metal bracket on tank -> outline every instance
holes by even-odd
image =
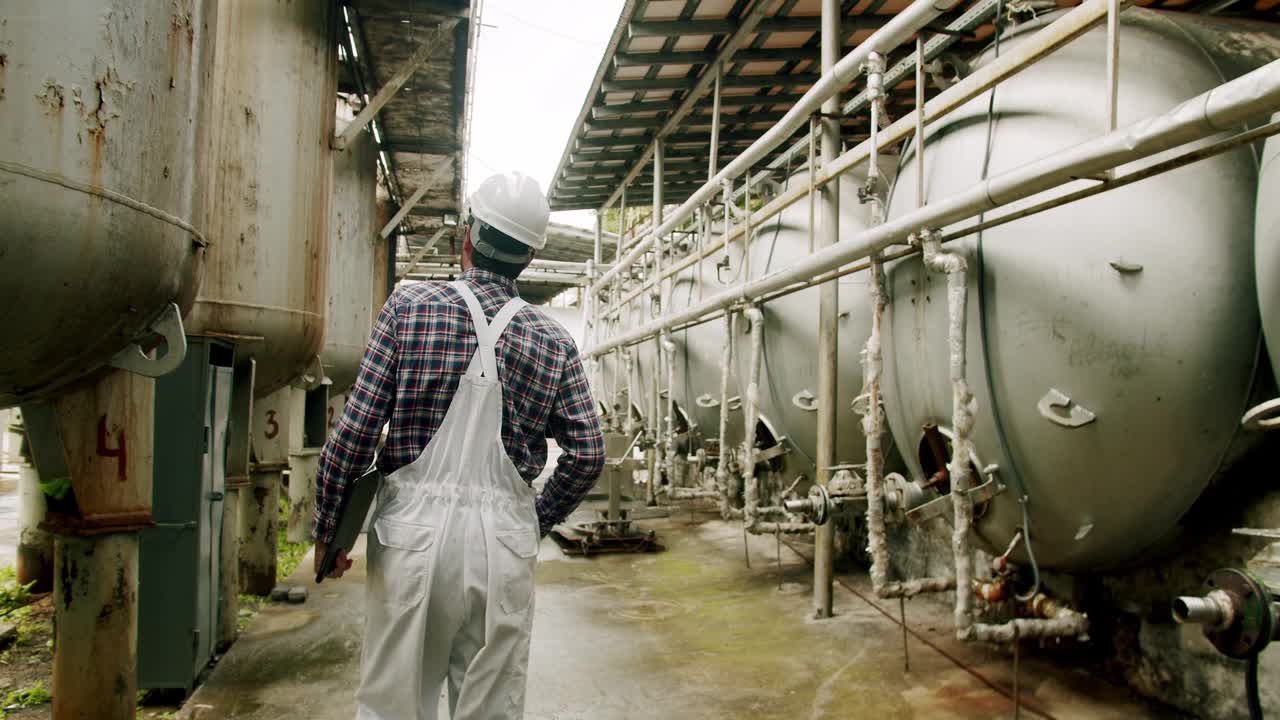
[[[332,380],[325,374],[322,361],[320,356],[316,354],[306,368],[295,380],[292,384],[293,387],[300,389],[309,391],[314,390],[324,385],[328,385],[332,384]]]
[[[176,304],[170,302],[149,329],[151,333],[158,334],[164,338],[166,349],[163,355],[157,358],[149,357],[137,343],[133,343],[113,357],[108,365],[147,377],[160,377],[177,369],[184,361],[187,350],[187,344],[180,310]]]
[[[815,412],[818,408],[818,404],[815,397],[812,392],[807,389],[804,389],[793,396],[792,401],[793,405],[802,410],[808,412]]]
[[[1280,429],[1280,397],[1262,403],[1248,410],[1242,418],[1241,424],[1244,429],[1255,431],[1264,431]]]
[[[1073,402],[1071,398],[1057,389],[1051,388],[1039,402],[1037,408],[1041,416],[1053,423],[1068,428],[1077,428],[1095,421],[1097,417],[1095,413],[1080,405]],[[1068,411],[1065,416],[1056,410],[1061,409]]]
[[[952,497],[955,491],[942,496],[907,511],[906,518],[915,524],[922,524],[938,517],[948,515],[952,509]],[[987,481],[981,485],[968,490],[965,494],[974,505],[987,502],[1006,490],[1006,486],[998,480],[998,466],[990,465],[983,469],[982,474],[987,477]]]
[[[704,394],[699,396],[695,399],[695,403],[698,407],[706,409],[718,407],[720,403],[720,401],[709,394]]]

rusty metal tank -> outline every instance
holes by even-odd
[[[385,254],[379,259],[378,247],[388,243],[377,235],[376,215],[377,149],[371,134],[363,131],[343,150],[333,152],[333,197],[329,227],[328,298],[324,347],[321,355],[326,376],[331,380],[330,394],[342,394],[353,385],[369,336],[373,318],[381,307],[386,295],[385,284],[378,286],[376,276],[385,263]]]
[[[333,153],[328,146],[334,130],[336,86],[336,4],[321,2],[264,2],[219,2],[214,76],[209,92],[215,111],[212,139],[206,148],[214,168],[207,186],[205,226],[211,242],[202,289],[187,320],[189,333],[230,337],[257,359],[255,395],[264,396],[305,374],[317,378],[324,331]]]
[[[1255,230],[1255,266],[1261,319],[1272,367],[1276,378],[1280,378],[1280,205],[1277,201],[1280,196],[1280,139],[1273,137],[1266,142],[1261,161],[1257,194]],[[1280,112],[1271,119],[1280,122]]]
[[[128,3],[86,3],[73,0],[53,0],[35,3],[7,3],[0,26],[0,227],[0,324],[6,331],[5,351],[0,356],[0,407],[46,398],[103,366],[162,321],[180,337],[179,313],[189,307],[197,287],[206,227],[199,219],[198,189],[207,157],[201,152],[213,38],[212,3],[206,0],[140,0]]]
[[[978,509],[977,532],[992,547],[1005,547],[1023,523],[1019,497],[1025,492],[1036,559],[1041,567],[1067,571],[1097,570],[1136,561],[1162,541],[1218,472],[1235,438],[1254,378],[1259,335],[1252,257],[1256,165],[1250,149],[1240,149],[1085,200],[1009,223],[946,246],[969,261],[968,376],[978,407],[974,463],[1006,489]],[[987,94],[930,128],[926,161],[926,193],[938,201],[979,182],[988,151],[991,176],[1105,132],[1105,29],[1099,27],[1003,84],[995,91],[993,136],[987,149]],[[1121,22],[1119,126],[1160,113],[1233,77],[1238,68],[1272,56],[1275,43],[1257,33],[1199,16],[1188,18],[1132,8]],[[935,469],[921,430],[928,423],[949,427],[952,403],[948,369],[946,278],[926,271],[916,256],[889,268],[890,305],[886,315],[884,394],[889,424],[915,480]],[[917,208],[915,153],[906,152],[890,206],[891,218]],[[1001,50],[1010,50],[1051,16],[1008,32]],[[1123,168],[1126,173],[1154,162],[1148,161]]]

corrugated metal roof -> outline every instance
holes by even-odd
[[[629,186],[629,205],[649,205],[652,191],[652,161],[646,151],[664,124],[703,76],[714,71],[714,61],[755,6],[750,0],[627,0],[564,151],[549,193],[554,210],[599,208],[616,195],[617,187],[638,164],[643,168]],[[761,136],[811,86],[820,73],[820,0],[761,0],[772,5],[723,69],[719,168]],[[665,139],[665,201],[672,204],[682,202],[707,179],[713,93],[707,91]],[[949,53],[966,60],[981,51],[993,33],[996,0],[965,0],[930,26],[925,34],[927,62]],[[907,5],[910,0],[846,0],[842,3],[845,52],[855,47]],[[889,116],[892,120],[914,110],[914,52],[908,44],[888,57]],[[1139,0],[1141,6],[1202,12],[1222,10],[1276,19],[1276,0]],[[843,140],[854,144],[868,137],[869,107],[847,87],[844,94]],[[779,174],[786,168],[778,158],[795,139],[770,154]],[[1003,3],[1007,11],[1030,8],[1033,3],[1010,0]],[[1049,5],[1070,7],[1078,0],[1050,0]],[[925,91],[930,97],[940,91],[932,86]]]

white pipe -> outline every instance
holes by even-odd
[[[730,311],[724,315],[724,330],[725,334],[722,351],[719,412],[718,450],[719,456],[715,473],[716,486],[720,493],[720,508],[722,517],[727,520],[732,516],[731,510],[729,478],[730,451],[727,447],[727,433],[729,410],[729,377],[733,361],[734,338],[736,330],[736,313]]]
[[[920,236],[924,264],[929,270],[947,274],[948,286],[950,376],[953,388],[952,428],[953,434],[950,469],[951,495],[954,515],[952,542],[955,572],[956,595],[954,613],[957,636],[962,639],[967,637],[972,621],[972,559],[968,540],[973,518],[972,500],[969,496],[972,449],[971,435],[975,420],[976,403],[967,383],[966,373],[967,263],[962,254],[943,252],[939,233],[926,229]]]
[[[782,119],[718,172],[714,178],[696,191],[667,219],[659,225],[619,261],[614,268],[604,274],[596,284],[601,287],[614,281],[621,272],[621,268],[633,264],[660,237],[669,233],[689,218],[695,208],[712,199],[722,181],[739,177],[771,151],[783,143],[819,109],[824,101],[838,93],[840,89],[852,81],[871,52],[887,53],[955,5],[958,0],[916,0],[839,61],[831,71],[827,72],[789,109]]]
[[[1280,106],[1280,60],[1269,64],[1185,102],[1169,111],[1050,155],[973,185],[961,192],[873,228],[801,260],[788,267],[755,280],[740,288],[724,291],[690,307],[617,336],[601,344],[594,352],[603,352],[617,346],[635,343],[667,328],[684,325],[749,298],[757,298],[879,252],[924,227],[943,227],[1050,189],[1219,133]],[[854,164],[837,161],[834,167],[822,169],[828,181]],[[846,158],[858,151],[857,147],[841,157]]]
[[[763,341],[763,316],[758,307],[750,306],[743,313],[750,325],[750,344],[749,371],[744,402],[744,427],[745,433],[741,448],[741,461],[744,484],[744,502],[743,519],[747,530],[752,531],[758,521],[759,495],[759,483],[755,469],[755,441],[759,410],[759,380]]]
[[[665,446],[665,458],[664,462],[669,485],[674,488],[676,484],[676,428],[675,421],[676,417],[675,396],[675,370],[676,346],[669,332],[662,335],[661,346],[665,355],[667,388],[667,416]]]

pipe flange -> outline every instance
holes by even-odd
[[[812,508],[812,520],[815,525],[824,525],[828,520],[831,503],[829,495],[826,488],[818,483],[811,486],[808,494],[810,503]]]
[[[1273,634],[1273,619],[1270,594],[1264,584],[1248,572],[1231,568],[1215,570],[1206,580],[1204,585],[1206,593],[1221,590],[1232,596],[1237,618],[1228,627],[1218,630],[1206,628],[1205,635],[1220,652],[1229,657],[1243,659],[1260,652],[1269,644]]]

